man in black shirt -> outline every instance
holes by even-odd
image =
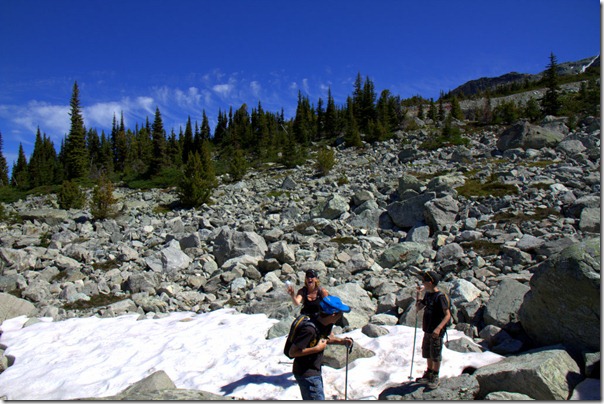
[[[325,347],[329,344],[335,344],[351,346],[353,342],[351,338],[337,338],[332,332],[333,325],[340,320],[344,312],[350,312],[350,307],[344,304],[337,296],[329,295],[321,300],[319,315],[303,322],[296,328],[289,354],[294,358],[293,369],[294,376],[299,385],[303,400],[325,400],[321,373],[321,368]]]
[[[422,377],[417,379],[418,382],[427,383],[429,388],[434,389],[438,387],[439,383],[439,373],[442,357],[442,350],[443,338],[446,331],[446,327],[451,317],[449,306],[446,296],[442,292],[438,290],[437,285],[440,280],[440,276],[435,271],[427,271],[422,276],[422,280],[423,286],[417,286],[416,307],[418,311],[424,309],[422,329],[424,333],[422,345],[422,357],[427,359],[427,369]],[[420,293],[423,289],[425,292],[423,297],[420,301]]]

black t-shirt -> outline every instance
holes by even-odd
[[[317,321],[312,320],[308,321],[304,321],[296,330],[292,343],[300,349],[316,346],[321,338],[327,338],[331,333],[333,325],[323,326]],[[293,369],[293,373],[298,376],[307,377],[316,376],[321,374],[321,367],[324,351],[318,353],[294,358]]]
[[[448,303],[444,294],[440,291],[436,292],[426,292],[421,302],[425,306],[424,308],[422,330],[428,333],[432,333],[437,326],[438,326],[445,316],[445,313],[448,308]],[[446,328],[445,326],[441,332],[441,337],[444,333]]]
[[[303,299],[302,304],[303,304],[300,313],[308,315],[312,317],[318,315],[320,308],[320,303],[323,297],[322,295],[323,291],[321,287],[318,288],[317,295],[315,299],[311,301],[308,298],[308,290],[305,285],[302,289],[302,295]]]

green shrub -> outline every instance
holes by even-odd
[[[326,176],[329,172],[334,166],[336,162],[335,157],[335,152],[331,149],[326,147],[322,147],[318,152],[317,156],[316,169],[320,176]]]
[[[116,200],[113,195],[113,183],[103,175],[99,179],[97,184],[93,190],[91,205],[91,213],[95,219],[105,219],[114,215],[114,207]]]
[[[228,168],[228,172],[230,176],[232,181],[235,182],[242,180],[247,172],[248,168],[248,163],[245,157],[244,152],[240,149],[236,149],[229,160]]]
[[[190,208],[198,207],[205,203],[209,202],[213,189],[217,186],[215,177],[211,176],[207,178],[202,163],[201,159],[198,153],[191,153],[185,168],[184,174],[181,178],[178,188],[178,193],[181,204],[185,207]]]
[[[83,208],[86,202],[86,198],[84,193],[76,183],[71,181],[64,181],[59,191],[58,196],[58,203],[60,208],[66,210],[74,208],[75,209],[79,209]]]

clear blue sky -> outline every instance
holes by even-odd
[[[441,90],[446,92],[472,79],[498,76],[509,72],[536,73],[545,69],[552,51],[560,63],[600,54],[601,6],[597,0],[514,0],[502,1],[472,0],[307,0],[301,1],[269,0],[0,0],[0,132],[3,138],[3,152],[11,169],[21,142],[29,161],[37,127],[53,139],[57,151],[69,128],[69,103],[74,82],[78,82],[86,127],[110,132],[113,116],[123,112],[127,128],[154,117],[155,107],[159,107],[167,133],[185,125],[188,116],[200,123],[203,109],[207,112],[213,132],[218,110],[238,109],[245,102],[251,111],[260,100],[265,111],[278,112],[283,108],[288,119],[294,114],[299,90],[315,105],[320,97],[325,101],[329,87],[338,106],[344,104],[358,72],[372,80],[378,94],[385,88],[405,99],[414,95],[437,99]]]

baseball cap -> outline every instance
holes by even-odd
[[[310,269],[306,271],[306,277],[311,278],[316,278],[318,277],[316,271]]]
[[[341,312],[347,313],[351,311],[350,307],[343,303],[339,297],[331,295],[328,295],[321,300],[320,304],[321,312],[329,315]]]
[[[432,284],[437,285],[441,278],[435,271],[427,271],[422,274],[422,278],[424,281],[428,281],[434,283]]]

